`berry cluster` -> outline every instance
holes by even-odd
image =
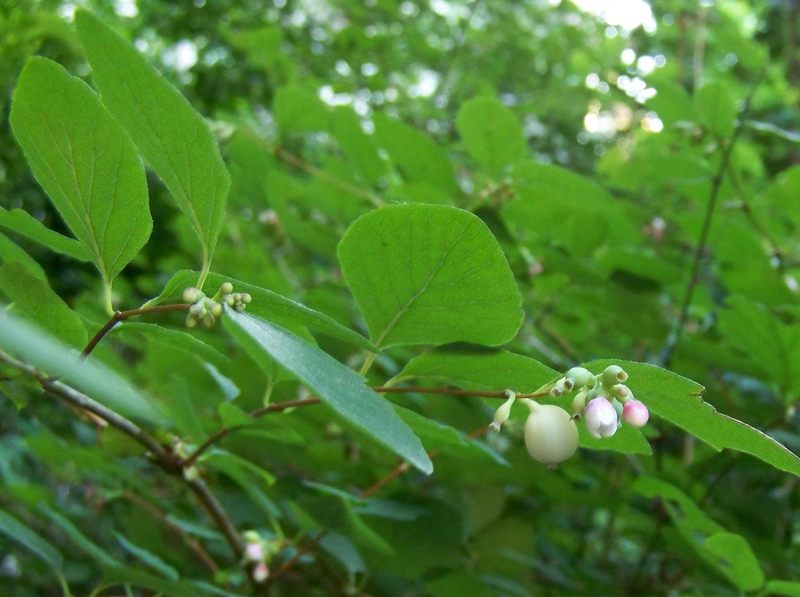
[[[527,451],[536,461],[553,466],[571,457],[577,449],[579,436],[575,420],[583,415],[586,430],[597,439],[611,437],[621,425],[623,420],[636,427],[643,427],[649,419],[649,411],[643,403],[636,399],[631,391],[624,383],[628,377],[627,373],[618,365],[611,365],[598,375],[593,374],[585,368],[577,367],[570,369],[565,376],[555,382],[550,390],[551,396],[558,397],[577,389],[577,393],[572,402],[573,417],[559,406],[541,404],[529,399],[521,400],[528,406],[530,413],[525,423],[524,436]],[[491,427],[497,431],[507,421],[517,394],[507,389],[508,399],[497,409]]]
[[[233,285],[229,282],[224,282],[218,292],[211,298],[207,297],[200,289],[191,287],[184,290],[183,299],[186,303],[191,303],[186,320],[187,327],[192,328],[201,322],[208,330],[213,327],[217,318],[223,314],[223,304],[241,313],[253,299],[249,293],[233,293]]]

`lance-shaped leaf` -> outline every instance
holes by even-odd
[[[53,251],[70,257],[79,261],[92,261],[92,255],[85,245],[71,238],[58,233],[48,228],[27,212],[21,209],[6,210],[0,207],[0,226],[23,236]]]
[[[103,106],[94,92],[82,81],[70,75],[59,65],[44,58],[35,57],[30,59],[23,70],[14,96],[10,119],[14,134],[22,148],[35,176],[72,232],[86,247],[105,281],[110,282],[133,258],[148,240],[152,227],[144,169],[133,145],[127,135]]]
[[[342,417],[425,473],[430,473],[434,468],[420,441],[396,413],[390,403],[367,387],[362,377],[318,348],[307,343],[279,326],[243,313],[238,313],[227,309],[226,326],[245,350],[254,355],[260,352],[265,352],[297,377]]]
[[[80,10],[76,17],[79,36],[92,70],[93,79],[101,94],[103,102],[127,131],[148,164],[161,178],[190,222],[202,246],[204,272],[209,266],[223,221],[230,180],[211,130],[200,114],[196,112],[185,98],[123,38],[92,14]]]
[[[800,476],[800,458],[774,439],[748,424],[717,412],[715,408],[701,399],[705,388],[697,383],[674,373],[649,364],[614,360],[600,360],[581,365],[592,371],[601,371],[610,364],[620,365],[630,375],[627,384],[638,399],[642,401],[652,413],[683,429],[717,450],[731,449],[750,454],[778,469]]]
[[[47,282],[31,274],[28,269],[18,262],[13,262],[0,265],[0,294],[4,294],[14,305],[14,312],[20,313],[63,342],[71,346],[80,347],[86,344],[87,338],[86,328],[80,318],[51,288]]]
[[[522,323],[521,298],[515,280],[500,246],[486,225],[470,212],[447,206],[415,204],[386,207],[366,214],[352,224],[339,245],[338,254],[344,277],[362,312],[374,344],[378,347],[409,344],[443,344],[460,341],[488,345],[499,345],[512,339]]]
[[[107,367],[91,359],[83,361],[79,360],[77,351],[71,350],[40,329],[8,314],[3,314],[0,318],[0,350],[11,354],[42,372],[67,384],[100,403],[126,416],[133,416],[152,421],[160,421],[162,418],[153,406],[152,400],[147,398],[129,383]]]

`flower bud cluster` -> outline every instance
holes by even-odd
[[[621,425],[623,420],[635,427],[643,427],[649,419],[649,412],[646,406],[635,398],[631,390],[625,384],[629,375],[618,365],[611,365],[598,375],[594,375],[583,367],[576,367],[569,370],[566,375],[555,383],[550,393],[556,397],[576,389],[578,390],[572,402],[572,409],[575,416],[583,416],[587,431],[596,438],[605,438],[613,436]]]
[[[597,375],[582,367],[574,367],[552,385],[549,394],[556,397],[578,390],[572,401],[573,417],[566,410],[558,406],[539,403],[529,399],[521,400],[529,407],[530,413],[525,423],[524,434],[526,449],[534,460],[553,466],[571,457],[577,449],[579,436],[575,420],[583,415],[587,431],[596,438],[612,437],[621,425],[621,418],[634,427],[643,427],[649,419],[649,411],[643,403],[636,399],[630,389],[625,384],[629,375],[618,365],[611,365]],[[507,399],[496,411],[490,427],[498,431],[508,421],[512,407],[518,397],[510,390],[505,390]]]
[[[272,559],[274,555],[280,551],[282,545],[282,541],[278,539],[267,539],[261,536],[257,531],[250,530],[242,534],[245,542],[244,557],[246,562],[253,565],[251,573],[254,581],[257,583],[265,582],[269,577],[270,573],[269,563]]]
[[[249,293],[234,293],[231,282],[224,282],[215,296],[208,298],[199,288],[186,288],[183,294],[183,300],[187,303],[191,303],[186,320],[187,327],[192,328],[201,323],[208,329],[213,327],[217,318],[222,316],[224,304],[238,312],[242,312],[253,299]]]

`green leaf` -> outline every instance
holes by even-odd
[[[38,328],[8,314],[0,316],[0,349],[14,355],[42,372],[60,380],[119,413],[161,423],[162,418],[153,407],[152,402],[116,373],[93,359],[79,360],[77,352],[68,348]]]
[[[7,237],[0,233],[0,262],[5,263],[12,263],[17,262],[24,266],[28,271],[32,275],[41,280],[47,280],[47,276],[41,266],[27,253]]]
[[[468,101],[461,106],[456,119],[456,127],[471,157],[487,170],[495,174],[501,173],[505,166],[524,156],[526,147],[526,141],[522,128],[513,113],[497,99],[489,97],[477,97]]]
[[[448,197],[455,196],[458,191],[452,164],[444,150],[437,145],[430,137],[400,121],[388,117],[382,114],[376,114],[374,118],[375,127],[375,136],[379,144],[386,150],[395,166],[399,169],[405,179],[410,182],[423,182],[429,184]]]
[[[69,75],[62,66],[43,58],[35,57],[30,59],[23,70],[14,96],[10,119],[14,133],[25,154],[35,176],[74,235],[86,246],[103,278],[108,283],[133,259],[148,240],[152,227],[144,169],[129,138],[100,102],[95,93],[82,81]]]
[[[76,16],[79,37],[91,67],[94,81],[101,93],[103,102],[126,130],[148,164],[160,177],[189,221],[202,246],[204,272],[208,269],[224,219],[226,202],[230,181],[215,139],[208,125],[183,96],[124,39],[95,16],[85,11],[79,11]]]
[[[729,137],[733,132],[738,112],[736,102],[725,84],[718,82],[714,82],[705,85],[698,91],[695,100],[695,107],[700,117],[700,121],[716,136],[722,138]]]
[[[489,345],[498,345],[513,339],[522,323],[521,296],[502,250],[486,225],[475,215],[453,207],[416,204],[391,206],[370,212],[352,223],[339,245],[338,254],[344,277],[362,312],[374,344],[379,348],[396,345],[419,344],[443,344],[461,341]]]
[[[55,572],[60,573],[62,567],[63,559],[58,550],[23,523],[8,513],[4,510],[0,509],[0,532],[6,535],[9,539],[22,545],[51,567]]]
[[[394,411],[389,403],[364,385],[363,378],[322,351],[280,327],[246,314],[226,310],[226,327],[250,354],[263,350],[303,382],[342,417],[425,473],[430,473],[434,468],[419,440]]]
[[[179,577],[177,570],[168,564],[159,556],[151,551],[136,545],[121,533],[114,533],[117,540],[123,548],[135,558],[154,570],[166,578],[173,581],[177,581]]]
[[[387,171],[387,165],[380,156],[377,144],[374,137],[365,133],[361,126],[360,120],[357,114],[349,107],[338,107],[332,112],[331,123],[331,133],[336,139],[344,152],[363,178],[369,184],[375,184]]]
[[[746,591],[756,590],[764,584],[764,576],[757,559],[746,539],[739,535],[727,532],[723,527],[704,513],[696,503],[676,487],[662,480],[650,477],[641,477],[634,483],[633,490],[648,498],[660,497],[671,519],[682,536],[697,552],[701,558],[741,590]]]
[[[226,276],[210,272],[207,279],[209,287],[217,289],[225,282],[231,282],[236,292],[246,292],[251,294],[253,300],[247,307],[248,312],[254,316],[274,322],[289,328],[302,326],[330,337],[335,338],[356,346],[368,349],[374,348],[366,338],[322,313],[272,291]],[[176,273],[167,283],[164,289],[157,299],[147,302],[151,304],[168,299],[179,299],[186,288],[194,285],[198,273],[187,270],[183,270]]]
[[[115,585],[127,585],[150,589],[160,594],[178,597],[197,597],[199,586],[195,583],[191,583],[164,579],[144,571],[126,567],[110,567],[103,570],[103,578],[106,588]],[[204,594],[212,594],[206,589]]]
[[[773,580],[768,582],[764,588],[764,593],[767,595],[775,595],[785,597],[800,597],[800,582]]]
[[[496,465],[508,466],[508,462],[499,454],[484,444],[473,439],[451,426],[439,422],[402,407],[394,406],[395,410],[402,419],[423,442],[427,449],[436,451],[461,458],[466,462],[471,462],[483,460]]]
[[[48,228],[27,212],[21,209],[6,210],[0,206],[0,226],[36,242],[57,253],[65,255],[82,262],[91,261],[92,255],[87,246],[69,237],[60,234]]]
[[[103,566],[119,566],[122,564],[110,555],[106,549],[97,545],[87,537],[67,518],[54,510],[48,504],[43,504],[38,507],[52,522],[58,526],[61,530],[80,550]]]
[[[486,349],[477,347],[456,345],[441,347],[428,351],[412,359],[401,372],[392,379],[393,385],[405,380],[414,379],[434,383],[450,384],[465,389],[487,391],[509,389],[519,392],[533,392],[559,377],[559,373],[532,358],[502,350]]]
[[[32,275],[27,268],[15,262],[0,265],[0,287],[8,299],[14,303],[14,312],[23,315],[66,344],[76,347],[83,347],[87,341],[87,333],[81,318],[65,304],[61,298],[53,292],[48,283]]]
[[[769,436],[747,424],[717,412],[715,408],[702,400],[703,386],[681,376],[650,364],[616,360],[600,360],[581,365],[592,371],[602,371],[607,365],[616,364],[622,366],[629,375],[627,383],[638,399],[642,401],[652,413],[683,429],[717,450],[732,449],[752,455],[780,470],[800,476],[800,458]]]
[[[317,95],[311,91],[295,85],[278,88],[275,97],[273,107],[275,119],[281,132],[304,132],[323,131],[327,129],[330,116],[327,107]]]
[[[741,591],[754,591],[760,588],[764,583],[764,575],[759,563],[748,542],[740,535],[727,532],[719,532],[705,539],[704,548],[717,558],[717,566]]]

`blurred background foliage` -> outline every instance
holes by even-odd
[[[525,325],[510,348],[559,369],[600,356],[658,362],[680,313],[705,212],[731,140],[736,139],[723,177],[691,307],[668,367],[705,385],[708,402],[800,451],[800,301],[800,168],[800,3],[795,0],[618,1],[303,0],[55,1],[1,0],[0,10],[0,202],[5,209],[22,207],[53,229],[66,232],[24,161],[8,125],[9,100],[22,66],[31,54],[45,55],[90,80],[71,20],[78,3],[121,31],[212,121],[233,179],[227,219],[212,269],[291,296],[355,329],[365,329],[338,270],[335,246],[352,220],[376,206],[397,202],[436,202],[472,210],[492,228],[513,267],[524,297]],[[657,420],[651,428],[652,457],[586,451],[554,472],[532,463],[511,434],[487,441],[504,466],[457,441],[437,460],[434,478],[410,473],[368,503],[343,497],[330,488],[363,489],[395,465],[393,458],[321,410],[306,409],[226,440],[225,452],[207,465],[238,525],[283,539],[288,554],[320,527],[331,532],[274,590],[278,594],[458,595],[531,595],[573,593],[799,594],[800,531],[798,480],[747,456],[715,451]],[[0,388],[0,503],[60,548],[74,594],[89,594],[102,567],[69,531],[71,524],[110,555],[164,579],[201,578],[209,572],[187,544],[198,540],[224,562],[227,548],[182,492],[138,458],[128,441],[111,430],[98,431],[17,381]],[[116,331],[96,354],[163,400],[175,415],[172,432],[195,442],[220,425],[228,399],[243,411],[272,400],[296,398],[298,385],[280,371],[263,373],[245,357],[230,359],[230,343],[218,332],[197,332],[212,349],[207,355],[166,340],[144,322]],[[151,241],[115,287],[117,304],[128,309],[159,293],[175,270],[198,267],[196,241],[155,175],[149,180],[155,227]],[[43,266],[53,287],[95,330],[103,321],[99,283],[88,265],[70,263],[3,229],[0,260],[18,259],[22,249]],[[457,116],[464,103],[477,96],[497,98],[515,118],[495,148],[514,159],[507,169],[468,152]],[[0,537],[0,587],[5,595],[54,594],[52,579],[40,561]],[[481,402],[410,397],[396,402],[466,432],[485,423],[491,411]],[[401,347],[382,354],[370,377],[382,384],[419,351]],[[322,336],[321,347],[354,366],[364,357],[351,346]],[[233,588],[238,582],[234,566],[216,573]]]

